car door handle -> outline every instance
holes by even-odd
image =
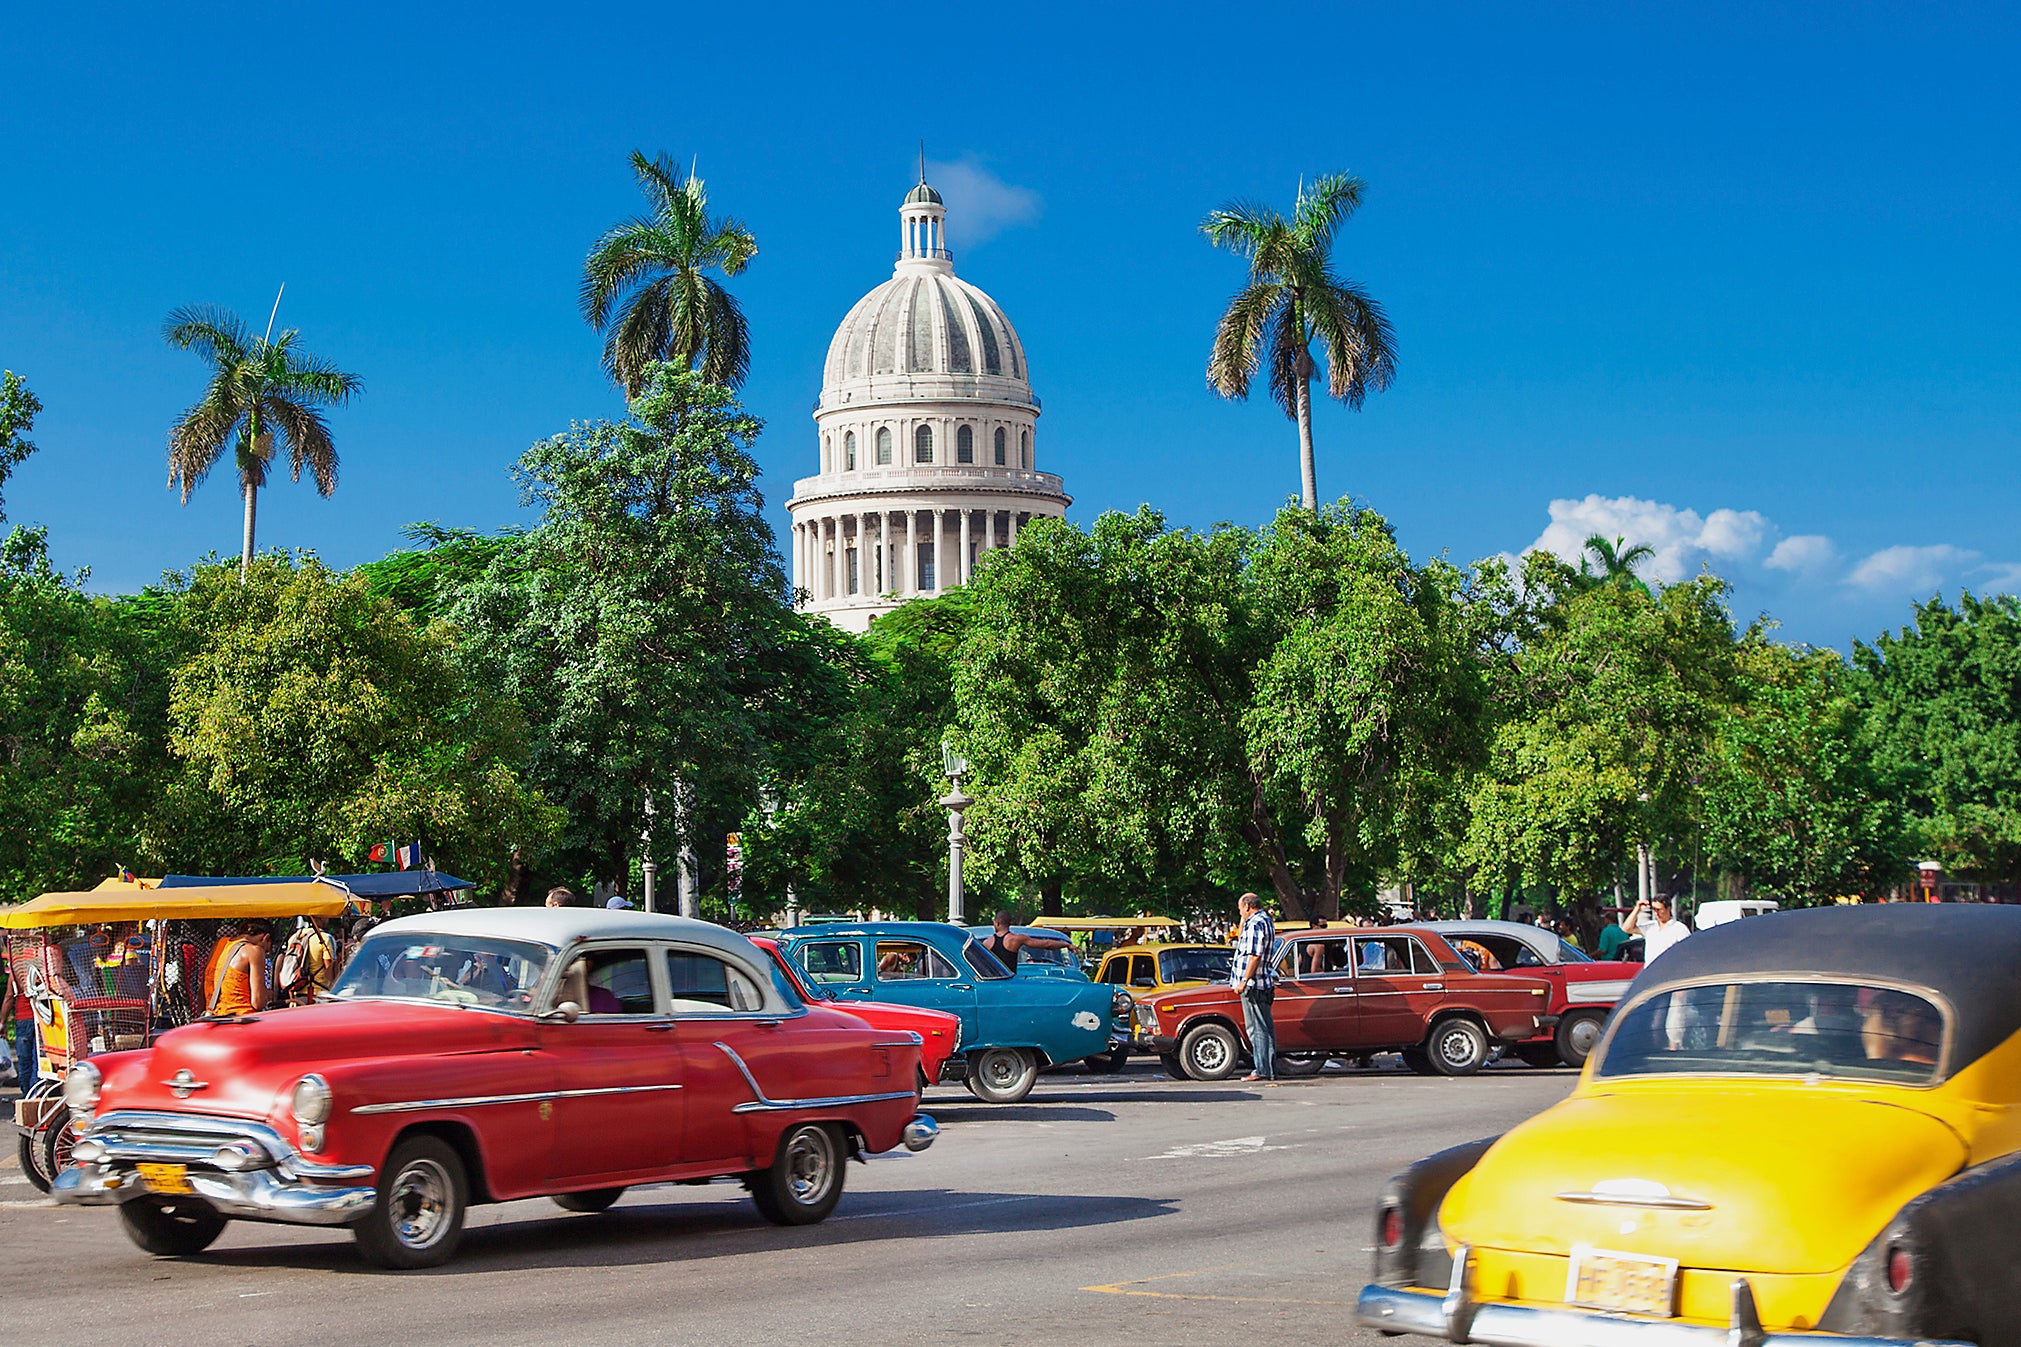
[[[645,1026],[646,1031],[655,1033],[668,1032],[672,1030],[675,1026],[672,1022],[649,1024]]]
[[[949,985],[949,990],[964,992],[973,991],[974,989],[973,984],[965,984],[957,983]]]
[[[1433,982],[1422,984],[1421,990],[1432,991],[1441,991],[1445,989],[1442,983]]]
[[[1356,989],[1352,987],[1337,987],[1333,989],[1332,994],[1339,995],[1355,995]]]

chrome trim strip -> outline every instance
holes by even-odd
[[[684,1088],[679,1084],[649,1085],[593,1088],[501,1095],[440,1098],[372,1104],[354,1106],[348,1111],[355,1115],[369,1115],[421,1111],[430,1109],[472,1107],[621,1094],[675,1091]]]
[[[737,1114],[766,1111],[787,1111],[860,1104],[914,1098],[914,1093],[911,1089],[896,1092],[782,1100],[773,1100],[764,1094],[741,1056],[727,1044],[719,1041],[713,1045],[723,1051],[740,1073],[754,1096],[754,1100],[734,1106],[732,1112]]]
[[[265,1124],[224,1116],[136,1110],[116,1110],[95,1118],[79,1139],[92,1138],[106,1145],[109,1160],[156,1160],[207,1165],[218,1148],[218,1139],[250,1141],[263,1149],[279,1169],[295,1177],[324,1184],[370,1178],[375,1171],[372,1166],[327,1164],[305,1159],[278,1132]],[[175,1145],[177,1135],[194,1138],[188,1145]],[[130,1131],[143,1134],[142,1139],[129,1136]],[[167,1133],[167,1139],[145,1135]]]
[[[873,1042],[870,1046],[878,1048],[913,1047],[923,1046],[923,1038],[915,1032],[907,1031],[907,1036],[904,1040],[883,1041]]]
[[[1624,1193],[1585,1191],[1569,1191],[1555,1194],[1555,1200],[1584,1205],[1629,1207],[1674,1210],[1699,1211],[1713,1210],[1713,1204],[1694,1198],[1679,1196],[1640,1196]]]

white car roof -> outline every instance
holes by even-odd
[[[499,907],[491,908],[458,908],[422,913],[383,922],[369,933],[430,933],[528,941],[559,948],[579,939],[631,939],[672,941],[711,948],[749,962],[765,957],[743,935],[712,923],[664,914],[582,907]]]
[[[1515,939],[1529,946],[1547,963],[1560,963],[1565,961],[1560,949],[1561,939],[1556,933],[1531,924],[1497,919],[1461,919],[1426,922],[1422,924],[1445,935],[1498,935]]]

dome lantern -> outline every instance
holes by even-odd
[[[899,268],[918,267],[952,270],[952,255],[945,245],[944,229],[945,207],[940,194],[926,182],[924,156],[922,144],[918,184],[907,193],[901,205],[901,247],[898,258]]]

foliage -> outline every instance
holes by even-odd
[[[202,399],[177,420],[169,435],[170,486],[179,486],[184,505],[229,445],[233,446],[245,506],[241,573],[251,566],[254,553],[257,491],[266,484],[277,432],[288,453],[292,480],[298,481],[307,466],[321,495],[329,497],[336,487],[337,457],[334,442],[319,408],[345,403],[363,387],[360,380],[320,358],[295,349],[298,330],[287,329],[275,340],[252,337],[238,316],[216,305],[175,309],[164,324],[164,338],[173,348],[196,351],[213,372]]]
[[[494,536],[427,523],[408,526],[404,535],[421,546],[394,552],[355,568],[372,596],[387,599],[422,623],[435,619],[447,619],[462,592],[496,561],[510,569],[518,555],[519,532],[514,529]]]
[[[526,731],[514,707],[465,671],[446,625],[419,625],[388,602],[368,595],[362,578],[335,575],[311,557],[297,562],[269,553],[244,573],[208,564],[174,580],[176,637],[187,653],[174,670],[168,708],[169,748],[177,764],[147,825],[146,852],[167,866],[209,873],[303,872],[312,859],[346,869],[362,863],[371,844],[391,838],[419,838],[439,865],[482,882],[496,882],[514,853],[539,854],[559,829],[557,811],[519,778]]]
[[[27,433],[32,430],[35,418],[43,408],[40,402],[14,371],[0,371],[0,523],[5,523],[4,486],[13,469],[35,452],[37,446],[27,438]]]
[[[87,888],[125,864],[138,862],[141,819],[152,800],[152,784],[163,769],[166,700],[165,651],[142,603],[90,597],[81,588],[82,576],[66,577],[49,565],[45,531],[16,528],[0,546],[0,902],[20,901],[49,890]]]
[[[1623,857],[1636,845],[1688,835],[1698,812],[1700,782],[1710,763],[1713,738],[1723,708],[1732,703],[1736,681],[1734,629],[1724,607],[1725,583],[1707,576],[1654,593],[1628,584],[1581,585],[1570,567],[1534,556],[1528,571],[1555,600],[1540,611],[1540,626],[1513,657],[1513,704],[1506,705],[1490,745],[1488,765],[1474,785],[1464,860],[1479,875],[1588,895],[1613,881]]]
[[[543,511],[536,527],[502,542],[450,608],[486,684],[517,700],[532,726],[528,772],[569,815],[556,866],[565,874],[627,885],[650,789],[662,811],[654,858],[672,875],[673,844],[684,836],[712,865],[721,863],[721,838],[751,814],[785,744],[802,732],[805,703],[822,704],[821,682],[835,676],[826,644],[813,638],[790,604],[747,447],[761,425],[736,406],[728,390],[672,365],[656,365],[627,422],[582,424],[528,449],[514,469],[526,502]]]
[[[705,381],[733,388],[741,385],[749,368],[749,333],[740,305],[710,271],[734,278],[758,252],[754,236],[738,220],[709,216],[705,184],[691,172],[684,177],[666,155],[651,160],[634,150],[630,162],[651,212],[613,227],[597,240],[585,261],[580,301],[585,320],[607,336],[603,359],[606,370],[631,399],[641,395],[655,362],[669,362],[699,374]]]
[[[1849,669],[1836,653],[1803,651],[1754,640],[1739,650],[1739,697],[1720,714],[1704,795],[1704,844],[1715,861],[1746,875],[1756,889],[1789,905],[1815,904],[1854,894],[1879,895],[1898,880],[1906,859],[1897,811],[1886,797],[1863,738],[1863,715]]]
[[[1962,878],[2006,881],[2021,878],[2021,599],[2009,596],[1982,598],[1965,593],[1955,609],[1937,597],[1916,606],[1913,622],[1896,632],[1883,634],[1872,646],[1856,645],[1853,660],[1863,675],[1862,695],[1874,764],[1905,811],[1910,841],[1921,858],[1937,859]]]
[[[1211,243],[1241,256],[1249,267],[1249,282],[1232,299],[1218,323],[1207,369],[1208,384],[1225,397],[1246,398],[1252,378],[1267,363],[1271,396],[1299,427],[1304,508],[1317,510],[1318,500],[1311,430],[1310,382],[1316,369],[1310,347],[1316,339],[1328,358],[1328,394],[1358,410],[1369,391],[1387,389],[1395,370],[1395,338],[1383,309],[1357,283],[1334,275],[1330,256],[1336,232],[1360,205],[1363,183],[1351,175],[1334,174],[1301,187],[1289,221],[1272,208],[1250,203],[1229,203],[1210,213],[1200,228]]]
[[[1625,546],[1625,538],[1618,536],[1611,541],[1598,533],[1587,536],[1580,560],[1577,583],[1581,588],[1601,584],[1614,584],[1638,587],[1646,594],[1650,589],[1635,573],[1641,563],[1654,557],[1655,549],[1647,544]],[[1599,566],[1597,571],[1593,568],[1596,561]]]

